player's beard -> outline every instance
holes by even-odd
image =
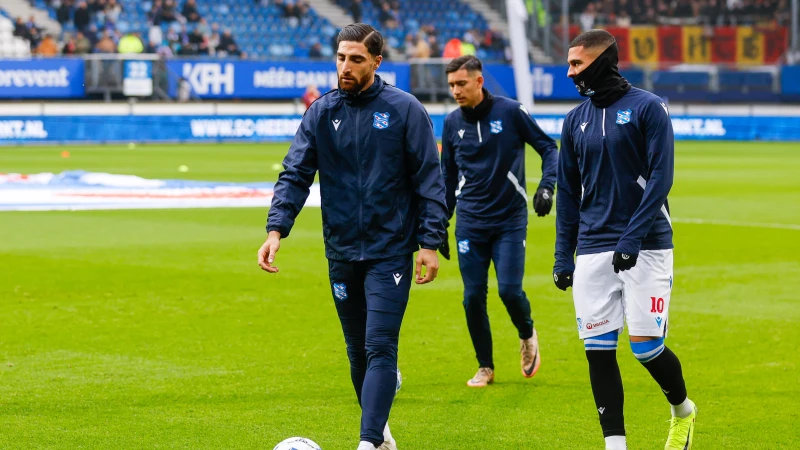
[[[362,91],[366,86],[369,81],[371,74],[367,73],[361,78],[357,78],[352,75],[345,77],[341,74],[338,79],[340,89],[352,94],[356,94]]]

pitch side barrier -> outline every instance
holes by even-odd
[[[146,115],[54,115],[0,116],[0,145],[103,143],[227,142],[285,142],[292,139],[303,117],[299,114],[255,115],[251,114],[226,114],[188,115],[155,113]],[[800,141],[800,116],[727,116],[705,115],[673,115],[672,120],[676,140],[779,141]],[[564,119],[563,114],[532,114],[542,129],[554,138],[559,138]],[[445,114],[433,113],[431,117],[437,137],[441,136]],[[158,110],[150,105],[148,110]]]

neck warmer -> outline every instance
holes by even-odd
[[[588,97],[597,108],[606,108],[624,96],[632,88],[629,82],[619,74],[618,67],[618,48],[615,42],[599,56],[596,60],[577,75],[572,78],[581,96]]]
[[[486,88],[482,88],[484,99],[477,105],[474,108],[470,107],[460,107],[461,111],[464,118],[467,122],[474,123],[484,118],[490,112],[493,102],[493,97]]]

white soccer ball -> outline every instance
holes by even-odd
[[[275,446],[273,450],[321,450],[321,447],[313,441],[307,438],[299,437],[291,437],[281,442]]]

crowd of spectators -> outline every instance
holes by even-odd
[[[789,0],[576,0],[571,3],[570,7],[573,12],[573,21],[584,30],[605,26],[616,26],[627,27],[635,25],[689,25],[696,24],[713,26],[771,24],[787,26],[791,21],[791,6]]]

